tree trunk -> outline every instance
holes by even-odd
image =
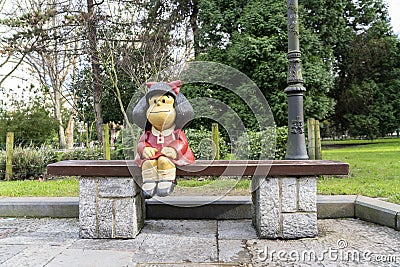
[[[65,133],[63,125],[61,109],[61,103],[59,90],[55,89],[54,92],[54,114],[59,126],[58,129],[59,148],[61,149],[65,149],[66,147]]]
[[[69,119],[66,131],[66,139],[67,149],[73,149],[73,144],[74,130],[74,126],[76,114],[76,113],[75,109],[70,116]]]
[[[87,0],[88,16],[88,32],[89,52],[91,63],[93,79],[93,104],[96,122],[96,129],[98,140],[102,145],[103,139],[103,121],[101,105],[102,91],[102,86],[100,78],[100,72],[99,57],[97,49],[97,31],[96,29],[97,23],[93,0]]]
[[[198,11],[199,13],[198,4],[198,0],[193,0],[192,3],[192,11],[190,17],[190,24],[192,29],[193,35],[193,46],[195,57],[196,59],[199,54],[200,50],[199,52],[198,27]]]

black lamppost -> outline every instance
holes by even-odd
[[[288,74],[287,79],[288,87],[284,90],[288,98],[288,137],[286,155],[286,159],[299,160],[308,159],[305,141],[303,106],[303,101],[304,93],[306,90],[303,84],[301,69],[301,54],[299,44],[299,32],[298,9],[298,0],[288,0],[288,51],[287,55],[289,64],[288,65]]]

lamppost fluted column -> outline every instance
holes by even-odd
[[[299,43],[299,32],[298,9],[298,0],[288,0],[288,51],[287,55],[288,61],[288,72],[287,79],[288,87],[284,90],[288,98],[288,137],[286,155],[286,159],[299,160],[308,159],[305,141],[304,123],[303,104],[304,93],[306,90],[303,85],[303,81],[301,69],[301,55]]]

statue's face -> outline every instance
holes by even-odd
[[[174,106],[174,97],[167,95],[157,94],[149,98],[149,107],[146,114],[148,120],[157,130],[161,131],[169,128],[174,125],[176,116],[176,112]]]

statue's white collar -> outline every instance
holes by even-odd
[[[175,123],[173,126],[160,132],[161,131],[158,131],[155,127],[154,129],[153,125],[151,130],[153,135],[156,136],[168,136],[172,134],[175,129]]]

